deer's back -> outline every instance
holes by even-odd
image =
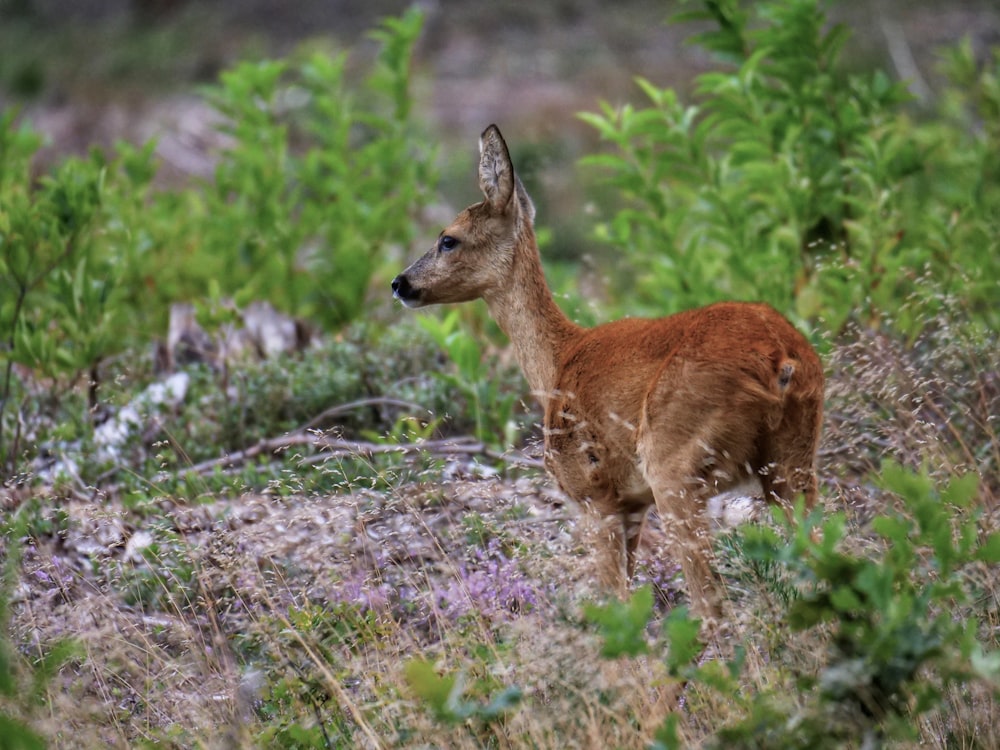
[[[789,321],[766,303],[723,302],[657,319],[628,318],[587,329],[564,352],[558,386],[560,393],[573,393],[590,407],[616,411],[621,417],[636,418],[656,378],[671,367],[683,370],[683,364],[701,370],[710,370],[755,382],[766,391],[771,391],[783,362],[793,362],[795,369],[793,380],[799,387],[808,384],[810,392],[822,387],[822,365],[808,341]],[[789,391],[803,395],[797,387]]]

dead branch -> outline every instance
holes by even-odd
[[[326,461],[332,458],[357,458],[370,459],[377,455],[393,454],[454,456],[459,455],[480,455],[514,465],[536,468],[542,468],[542,461],[516,452],[500,452],[490,449],[483,443],[470,436],[436,440],[423,440],[406,443],[380,443],[350,440],[298,430],[283,436],[262,440],[249,448],[192,465],[185,471],[203,475],[209,474],[219,469],[229,469],[246,463],[260,456],[273,457],[291,447],[302,445],[311,447],[319,452],[315,455],[304,457],[300,463],[307,465]]]
[[[332,407],[320,413],[300,428],[301,431],[307,431],[318,427],[325,422],[334,418],[358,409],[370,406],[393,406],[407,409],[413,412],[419,412],[432,413],[426,407],[412,402],[388,397],[371,397],[357,400]]]

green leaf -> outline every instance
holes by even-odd
[[[989,534],[979,546],[975,553],[975,559],[988,564],[996,564],[1000,563],[1000,532],[995,531]]]
[[[910,545],[909,534],[911,530],[911,523],[904,517],[894,516],[878,516],[872,520],[871,525],[873,530],[888,541],[900,545]]]
[[[497,718],[503,714],[507,713],[519,705],[523,697],[523,693],[521,689],[515,686],[511,686],[498,693],[487,705],[482,708],[477,710],[476,714],[484,720],[491,720]]]
[[[429,705],[436,715],[443,718],[451,715],[451,708],[450,704],[456,691],[457,681],[454,676],[442,676],[438,675],[432,663],[421,659],[412,659],[404,665],[404,676],[411,690],[422,700]]]
[[[791,603],[788,610],[787,619],[790,627],[795,630],[804,630],[836,616],[836,610],[830,606],[828,598],[825,594],[814,594],[803,598],[797,599]]]
[[[516,686],[506,688],[495,696],[484,707],[472,701],[462,700],[463,684],[462,680],[453,676],[439,676],[431,663],[420,659],[414,659],[404,664],[404,675],[411,689],[420,698],[429,705],[439,720],[455,723],[461,722],[471,717],[477,717],[485,721],[491,721],[514,708],[522,700],[522,691]]]
[[[604,605],[584,604],[584,616],[586,620],[598,626],[604,641],[601,652],[605,658],[616,658],[622,656],[635,656],[648,651],[645,630],[653,612],[653,595],[651,586],[644,586],[634,592],[627,602],[614,602]]]
[[[661,726],[656,731],[653,742],[650,746],[650,750],[681,750],[685,747],[682,743],[678,733],[679,715],[676,711],[668,715]]]
[[[855,612],[863,609],[863,604],[861,600],[851,588],[843,586],[834,589],[830,594],[829,600],[832,605],[838,610],[846,613]]]
[[[702,652],[703,646],[699,640],[700,620],[691,618],[686,607],[675,607],[670,613],[664,622],[663,628],[669,645],[669,649],[667,657],[667,666],[672,675],[678,674],[682,668],[690,664],[695,657]]]
[[[43,739],[20,722],[0,713],[0,750],[44,750],[46,745]]]
[[[885,612],[891,606],[894,596],[894,580],[897,575],[902,576],[908,575],[908,571],[897,571],[888,565],[880,565],[872,563],[863,563],[855,577],[854,584],[857,591],[866,595],[866,602],[867,608]],[[858,600],[856,608],[861,609],[863,605]]]
[[[971,471],[959,476],[953,477],[943,489],[940,494],[943,501],[950,504],[963,508],[969,507],[973,500],[977,497],[979,488],[979,477],[977,473]]]
[[[883,488],[897,495],[906,500],[914,500],[928,497],[934,493],[934,483],[925,470],[919,473],[908,469],[892,459],[888,459],[882,463],[880,470],[879,485]]]
[[[80,644],[71,638],[63,638],[52,644],[46,654],[33,665],[31,695],[36,699],[41,699],[57,673],[67,662],[81,654]]]

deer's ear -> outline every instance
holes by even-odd
[[[527,217],[529,223],[533,224],[535,217],[535,206],[519,178],[515,175],[515,191],[523,216]]]
[[[479,182],[486,201],[493,210],[500,212],[507,208],[515,189],[515,177],[507,146],[499,130],[496,125],[490,125],[483,133],[480,140]]]

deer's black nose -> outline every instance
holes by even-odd
[[[391,285],[394,298],[403,300],[406,299],[412,295],[412,289],[405,275],[401,274],[394,278]]]

